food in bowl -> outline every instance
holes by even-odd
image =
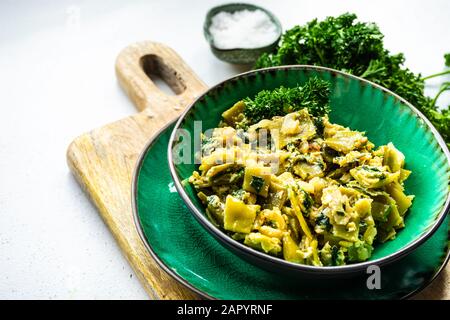
[[[317,266],[336,266],[365,261],[371,257],[376,242],[383,242],[394,239],[397,231],[405,226],[404,218],[414,198],[406,194],[403,185],[411,172],[404,168],[405,156],[391,143],[377,147],[367,139],[364,133],[330,122],[327,114],[329,93],[327,81],[312,78],[303,86],[260,91],[253,99],[248,98],[237,102],[222,114],[223,119],[217,127],[202,134],[201,164],[189,179],[203,204],[209,220],[235,240],[255,249],[291,262]]]

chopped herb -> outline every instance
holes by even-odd
[[[303,195],[303,205],[306,210],[309,211],[314,203],[314,200],[312,198],[305,190],[301,189],[301,191]]]
[[[275,221],[269,220],[271,221],[267,221],[269,222],[267,223],[269,227],[274,228],[276,229],[277,227],[277,225]]]
[[[322,211],[318,217],[316,219],[315,223],[320,226],[324,228],[326,231],[330,231],[332,227],[332,226],[329,219],[325,214],[323,211]]]
[[[337,246],[333,245],[331,251],[331,257],[332,263],[334,266],[337,265],[339,254],[339,248]]]
[[[244,168],[242,168],[230,177],[230,183],[237,183],[241,182],[244,178],[245,171]]]
[[[246,191],[242,189],[239,189],[234,191],[230,194],[235,198],[241,200],[243,200],[244,196],[246,192]]]
[[[379,168],[377,167],[365,165],[363,165],[362,168],[367,171],[372,172],[381,172]]]
[[[250,186],[255,189],[256,193],[259,193],[263,187],[265,182],[266,181],[262,178],[257,176],[252,176],[252,179],[250,183]]]
[[[379,179],[379,180],[383,180],[386,179],[386,174],[381,171],[378,167],[373,166],[363,165],[361,168],[366,171],[372,174],[373,177]]]
[[[286,150],[292,153],[296,151],[296,147],[294,143],[290,142],[286,145]]]
[[[321,117],[314,117],[313,122],[314,120],[314,124],[316,127],[316,131],[318,135],[322,136],[324,131],[324,127],[323,118]]]
[[[203,156],[211,154],[218,146],[219,145],[218,141],[214,139],[211,137],[203,136],[202,139],[201,144],[201,148],[202,154]]]

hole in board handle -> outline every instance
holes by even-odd
[[[161,91],[169,95],[178,95],[184,92],[186,88],[184,81],[177,72],[166,64],[164,62],[162,58],[158,56],[153,54],[149,54],[142,57],[140,61],[141,66],[146,74]]]

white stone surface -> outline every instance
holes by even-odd
[[[2,0],[0,4],[0,255],[0,298],[75,299],[81,298],[96,299],[146,299],[146,295],[108,230],[69,172],[65,160],[66,148],[72,139],[83,132],[132,114],[135,110],[117,84],[114,72],[115,57],[123,47],[135,41],[152,40],[163,42],[176,50],[208,85],[212,85],[241,71],[238,67],[228,65],[215,59],[203,38],[202,26],[205,13],[211,7],[224,1],[98,1],[62,0],[22,1]],[[375,1],[371,0],[325,1],[248,1],[264,6],[278,16],[285,29],[313,18],[339,14],[348,11],[357,13],[361,19],[376,21],[386,35],[385,43],[394,52],[403,51],[406,55],[408,64],[414,71],[428,74],[443,69],[443,53],[450,51],[449,43],[450,37],[450,1]],[[450,98],[447,94],[441,101],[450,104]]]

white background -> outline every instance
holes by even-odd
[[[84,298],[147,298],[145,293],[104,224],[69,172],[65,159],[66,148],[73,138],[86,131],[132,114],[135,110],[117,84],[114,72],[115,57],[123,47],[135,41],[154,40],[165,43],[176,50],[208,85],[212,85],[242,70],[214,59],[203,37],[202,28],[205,13],[211,7],[224,1],[47,1],[1,1],[0,5],[0,275],[0,298],[65,298],[69,299]],[[402,51],[406,54],[408,66],[414,71],[429,74],[443,70],[443,52],[450,52],[450,1],[360,1],[302,1],[273,1],[250,1],[266,7],[278,16],[285,29],[313,18],[340,14],[347,11],[356,12],[362,21],[376,21],[384,33],[386,46],[394,52]],[[448,95],[441,99],[442,104],[450,104]]]

